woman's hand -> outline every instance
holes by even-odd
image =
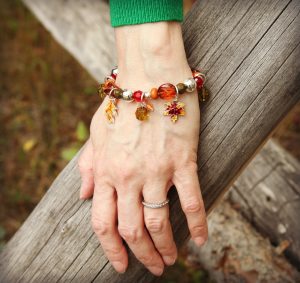
[[[124,239],[137,258],[155,275],[159,275],[163,272],[164,264],[171,265],[176,261],[177,252],[169,219],[169,206],[156,209],[147,208],[142,205],[142,200],[149,202],[160,202],[166,200],[168,191],[174,183],[178,192],[183,211],[185,212],[192,237],[199,246],[207,240],[207,228],[205,211],[200,191],[197,169],[197,152],[200,123],[200,115],[198,99],[196,92],[182,94],[178,99],[185,103],[186,115],[180,117],[175,124],[171,122],[170,117],[162,115],[165,101],[160,99],[153,101],[154,109],[151,113],[148,121],[138,121],[135,116],[135,111],[138,106],[136,102],[130,103],[122,100],[118,102],[119,113],[114,124],[108,124],[104,114],[104,109],[108,99],[106,98],[93,117],[90,129],[91,135],[80,158],[79,165],[82,177],[81,198],[87,198],[93,195],[92,214],[93,228],[100,241],[105,254],[118,272],[124,272],[128,264],[128,257],[122,238]],[[172,22],[154,23],[116,28],[116,40],[119,60],[118,65],[119,72],[116,83],[121,88],[146,90],[167,82],[175,84],[193,76],[187,63],[182,42],[180,24]]]

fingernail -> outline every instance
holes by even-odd
[[[205,238],[204,238],[200,236],[201,237],[197,237],[194,239],[195,243],[199,246],[202,246],[205,242],[206,241]]]
[[[117,272],[124,273],[126,271],[126,267],[125,266],[122,262],[118,261],[116,261],[112,263],[115,268]]]
[[[175,263],[176,259],[174,257],[168,256],[163,256],[163,258],[164,262],[168,265],[173,265]]]
[[[162,268],[164,267],[154,266],[152,268],[151,266],[151,271],[154,275],[158,276],[162,275],[164,269]]]

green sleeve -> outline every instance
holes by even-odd
[[[109,0],[110,8],[111,26],[114,27],[125,25],[139,24],[144,23],[150,22],[167,21],[183,21],[183,0]]]

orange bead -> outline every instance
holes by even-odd
[[[150,92],[150,95],[152,99],[157,99],[158,97],[158,92],[157,88],[152,88]]]
[[[176,94],[176,90],[175,86],[169,83],[166,83],[162,85],[158,88],[158,96],[161,98],[165,100],[171,100],[175,98]]]

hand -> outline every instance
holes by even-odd
[[[155,112],[151,112],[149,120],[141,122],[135,118],[136,102],[130,103],[122,100],[118,102],[119,113],[114,124],[108,124],[104,115],[104,108],[107,102],[106,98],[93,117],[90,129],[91,135],[79,160],[79,166],[82,177],[81,198],[93,197],[92,212],[92,225],[106,255],[114,267],[119,272],[124,272],[128,264],[128,256],[122,238],[124,239],[137,258],[155,275],[159,275],[163,272],[164,264],[172,265],[178,255],[169,220],[169,206],[156,209],[147,208],[142,205],[142,200],[149,202],[159,202],[165,200],[169,189],[174,184],[178,192],[182,208],[186,215],[191,236],[199,246],[207,240],[207,226],[204,206],[200,191],[197,169],[197,153],[200,123],[200,113],[196,91],[192,93],[185,93],[178,99],[185,103],[186,115],[180,117],[174,125],[169,118],[162,115],[165,101],[160,100],[152,100]],[[121,27],[116,29],[116,40],[119,60],[118,65],[119,73],[116,84],[122,88],[146,90],[166,82],[177,84],[192,75],[185,56],[179,24],[170,22],[155,23]],[[156,43],[163,42],[162,46]],[[156,39],[151,42],[151,37]]]

